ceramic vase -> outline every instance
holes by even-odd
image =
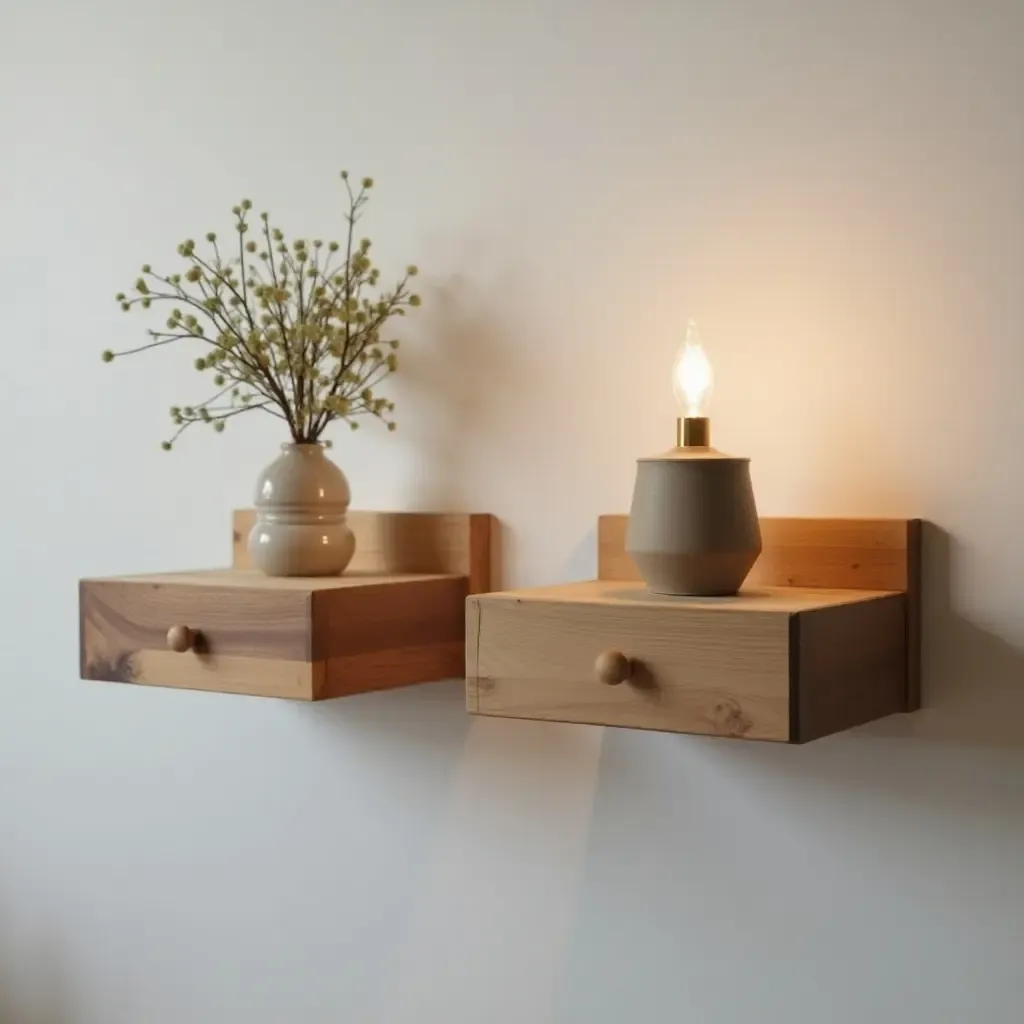
[[[639,459],[625,547],[651,592],[668,595],[721,596],[736,594],[758,557],[762,546],[748,459],[726,456],[714,449],[679,447],[661,456]]]
[[[269,576],[329,576],[343,573],[354,555],[355,539],[346,522],[351,493],[345,474],[326,456],[324,444],[316,443],[281,445],[281,454],[258,475],[255,492],[256,521],[247,540],[253,566]]]

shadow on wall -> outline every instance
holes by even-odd
[[[347,748],[362,750],[380,760],[395,764],[399,761],[413,765],[441,765],[452,751],[460,751],[473,720],[461,712],[465,702],[463,680],[448,680],[360,694],[339,699],[308,704],[297,703],[286,708],[290,713],[301,716],[310,729],[329,729],[332,742],[339,738],[337,730],[342,729]]]
[[[489,511],[491,502],[482,502],[471,484],[485,467],[489,468],[523,433],[523,396],[529,392],[532,374],[527,354],[531,347],[519,343],[521,330],[509,308],[509,296],[521,291],[514,281],[502,280],[499,287],[482,288],[463,275],[455,275],[433,290],[425,306],[421,339],[403,350],[401,379],[418,409],[419,426],[413,443],[420,460],[413,484],[413,507],[432,510]],[[509,555],[507,529],[503,526],[494,546],[495,580],[501,579],[502,553]]]
[[[877,735],[917,737],[976,745],[1024,746],[1024,651],[966,617],[953,603],[952,595],[957,592],[958,567],[964,556],[964,546],[957,538],[928,522],[923,530],[923,679],[922,710],[907,716],[894,716],[860,730]]]
[[[59,960],[50,952],[43,950],[33,957],[30,970],[17,969],[8,962],[0,934],[0,1024],[74,1024],[79,1018],[72,1008],[71,997]]]

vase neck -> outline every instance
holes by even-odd
[[[326,449],[326,445],[322,442],[293,442],[282,442],[281,447],[282,452],[288,452],[295,451],[306,454],[317,453],[322,454]]]

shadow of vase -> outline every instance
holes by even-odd
[[[522,396],[529,391],[530,367],[526,353],[530,347],[518,343],[523,331],[517,324],[510,298],[517,293],[515,282],[504,280],[500,286],[481,287],[464,275],[453,275],[430,289],[414,342],[403,346],[401,382],[403,400],[415,409],[416,433],[412,442],[417,454],[417,471],[411,483],[408,507],[436,511],[492,511],[490,493],[481,486],[493,477],[495,464],[501,459],[502,446],[515,434],[524,412]],[[499,521],[492,539],[492,585],[496,590],[506,576],[504,569],[514,552],[508,525]]]

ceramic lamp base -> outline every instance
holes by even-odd
[[[761,551],[761,535],[751,481],[749,459],[726,456],[710,448],[681,447],[659,456],[639,460],[625,547],[652,593],[680,596],[725,596],[737,593]]]

